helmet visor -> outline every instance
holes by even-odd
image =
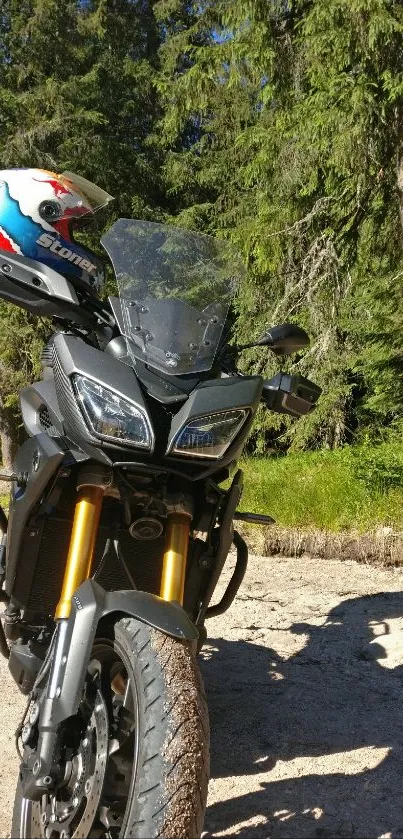
[[[52,226],[88,216],[92,217],[98,209],[105,206],[113,199],[107,192],[84,178],[68,171],[61,174],[57,174],[44,170],[33,170],[34,174],[32,178],[35,183],[35,193],[41,199],[39,205],[39,215],[41,219]],[[40,189],[37,184],[41,184]]]
[[[88,213],[94,213],[111,202],[114,198],[104,190],[85,178],[69,171],[64,171],[59,177],[66,187],[81,195],[83,199],[81,206],[78,203],[75,214],[74,208],[71,208],[72,212],[67,213],[69,218],[79,218]]]

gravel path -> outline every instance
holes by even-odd
[[[403,644],[399,644],[403,621],[403,569],[380,569],[353,563],[304,559],[265,558],[251,557],[248,572],[238,598],[229,613],[209,622],[209,642],[202,654],[202,668],[210,707],[212,734],[212,776],[205,830],[209,836],[237,836],[243,839],[293,839],[353,837],[357,839],[403,838]],[[0,664],[2,723],[0,733],[0,838],[8,834],[16,764],[12,735],[24,702],[14,689],[3,660]],[[373,637],[389,635],[390,648],[387,659],[369,660],[362,656]]]

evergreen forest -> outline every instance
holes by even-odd
[[[39,167],[59,171],[68,169],[91,179],[117,198],[97,221],[92,246],[111,222],[121,216],[163,221],[234,241],[248,269],[237,306],[234,335],[240,343],[256,338],[266,325],[290,321],[301,324],[312,337],[309,350],[285,363],[287,369],[310,377],[324,389],[318,409],[297,424],[261,410],[249,443],[250,454],[336,448],[348,445],[384,445],[400,439],[403,428],[403,302],[403,4],[396,0],[124,0],[0,0],[0,167]],[[23,384],[38,375],[39,352],[50,326],[1,301],[0,364],[0,428],[4,462],[9,462],[20,432],[17,393]],[[248,350],[242,356],[242,369],[273,376],[279,365],[265,350]]]

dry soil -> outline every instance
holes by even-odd
[[[237,836],[246,839],[292,839],[314,837],[350,837],[366,839],[403,837],[403,642],[403,571],[329,560],[269,558],[253,556],[237,601],[227,614],[209,622],[209,640],[200,659],[210,708],[212,735],[212,775],[205,829],[208,836]],[[8,675],[6,664],[0,661],[2,719],[0,729],[0,837],[8,835],[17,762],[14,750],[13,735],[23,704]],[[368,658],[368,643],[378,636],[380,654],[386,637],[389,646],[387,658]]]

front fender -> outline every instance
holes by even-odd
[[[50,679],[50,692],[55,694],[46,701],[52,703],[52,727],[77,713],[84,686],[85,678],[98,625],[101,619],[114,613],[135,618],[168,635],[183,641],[195,641],[198,637],[198,631],[179,604],[165,601],[155,595],[140,591],[129,591],[106,592],[99,584],[92,580],[87,580],[78,589],[72,599],[72,607],[70,617],[65,621],[62,634],[63,638],[55,656],[53,672]],[[51,686],[53,681],[54,691]]]
[[[83,693],[86,675],[99,622],[108,615],[125,616],[135,618],[164,633],[182,641],[195,641],[198,637],[198,631],[179,604],[165,601],[155,595],[138,591],[107,592],[96,582],[89,580],[82,584],[74,594],[69,618],[58,621],[53,648],[51,652],[52,662],[46,693],[41,703],[38,725],[39,738],[36,753],[32,756],[33,764],[22,764],[21,775],[23,793],[26,798],[39,801],[43,794],[50,792],[49,781],[56,780],[58,775],[57,746],[59,724],[77,713]]]

